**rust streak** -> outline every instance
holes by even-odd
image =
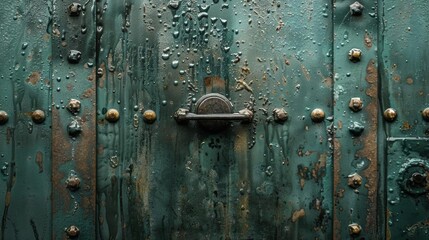
[[[44,171],[43,166],[43,153],[39,151],[36,154],[35,161],[38,166],[39,170],[39,173],[42,173]]]
[[[204,78],[204,85],[206,89],[206,92],[209,93],[213,92],[213,89],[220,90],[226,89],[225,88],[225,80],[218,76],[208,76]]]
[[[301,209],[294,211],[292,215],[291,220],[293,222],[295,222],[301,218],[305,216],[305,211],[304,209]]]
[[[372,46],[372,38],[367,31],[364,36],[364,43],[367,49],[370,49]]]
[[[338,220],[339,212],[339,206],[338,206],[341,196],[342,198],[341,189],[339,189],[341,180],[340,178],[341,170],[340,165],[341,167],[340,161],[341,163],[341,145],[339,139],[338,139],[334,137],[334,152],[333,159],[334,157],[333,163],[334,167],[333,180],[333,198],[334,202],[333,215],[333,226],[334,224],[333,233],[333,239],[341,239],[341,223],[339,219]]]
[[[363,177],[367,177],[367,184],[364,185],[368,191],[368,198],[366,224],[365,230],[371,236],[376,236],[377,228],[377,217],[376,219],[377,207],[378,171],[377,164],[377,132],[378,114],[377,116],[378,103],[377,96],[378,82],[377,68],[375,64],[375,60],[371,59],[368,64],[366,70],[366,81],[368,82],[369,86],[366,91],[367,96],[372,100],[367,104],[366,109],[367,117],[369,125],[369,129],[363,137],[364,147],[357,152],[357,156],[368,159],[370,163],[367,169],[363,170]]]
[[[301,68],[302,72],[304,75],[306,79],[307,80],[309,81],[311,79],[309,70],[303,65],[301,65]]]
[[[37,84],[37,83],[41,78],[41,73],[39,72],[32,72],[28,77],[26,80],[26,82],[33,85]]]

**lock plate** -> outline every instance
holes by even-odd
[[[231,102],[224,96],[220,94],[215,93],[211,93],[203,96],[196,102],[196,107],[195,112],[198,114],[218,114],[222,113],[225,114],[229,114],[233,113],[233,106]],[[217,132],[226,129],[229,123],[229,120],[202,120],[197,123],[205,129],[212,132]]]

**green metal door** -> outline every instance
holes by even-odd
[[[427,98],[429,20],[427,14],[429,4],[424,1],[302,1],[160,0],[7,1],[0,12],[2,38],[0,52],[0,160],[2,179],[0,183],[0,204],[3,208],[0,239],[426,239],[428,232],[428,147],[427,143],[429,112]]]

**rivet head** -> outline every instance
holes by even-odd
[[[354,136],[360,136],[363,132],[364,131],[364,127],[361,123],[357,122],[352,122],[348,128],[350,133]]]
[[[79,63],[79,62],[81,58],[81,52],[77,50],[70,50],[68,55],[68,59],[67,57],[69,63],[75,64]]]
[[[66,179],[67,188],[71,190],[71,191],[75,191],[79,189],[80,185],[80,179],[78,177],[74,176],[69,176],[67,180]]]
[[[359,174],[355,173],[354,173],[348,176],[348,186],[354,189],[356,189],[362,185],[362,178]]]
[[[65,230],[68,237],[73,238],[78,236],[80,232],[79,228],[73,225],[70,226]]]
[[[353,112],[357,112],[361,110],[362,110],[363,106],[363,100],[362,102],[361,98],[357,97],[352,97],[354,98],[351,98],[349,103],[349,107]]]
[[[156,118],[157,118],[156,113],[152,110],[145,110],[143,114],[143,118],[145,122],[150,124],[155,122]]]
[[[325,117],[325,114],[323,110],[319,108],[314,109],[311,113],[311,118],[313,121],[314,122],[318,123],[323,121]]]
[[[79,100],[75,99],[70,99],[69,104],[68,102],[67,108],[73,115],[77,115],[80,111],[81,107],[81,102]]]
[[[67,128],[68,134],[73,137],[75,137],[79,135],[82,131],[82,128],[78,120],[73,120],[68,124]]]
[[[287,110],[286,112],[284,108],[275,108],[273,111],[273,115],[274,121],[279,123],[283,123],[288,120],[288,115]]]
[[[9,118],[8,113],[2,110],[0,112],[0,125],[3,125],[7,123]]]
[[[362,51],[360,49],[356,48],[352,48],[349,52],[348,54],[349,58],[349,60],[353,62],[357,62],[361,60],[362,55]]]
[[[422,112],[422,116],[424,120],[429,121],[429,107],[427,108],[425,108]]]
[[[384,111],[383,115],[385,120],[389,122],[393,122],[397,117],[397,113],[395,109],[391,108],[388,108]]]
[[[38,124],[43,123],[45,119],[45,115],[44,111],[40,110],[36,110],[32,112],[31,117],[33,121],[33,122]]]
[[[70,4],[68,8],[69,12],[69,15],[72,16],[79,16],[82,9],[82,5],[79,3],[74,3]]]
[[[348,225],[349,230],[349,234],[353,236],[356,236],[360,234],[362,230],[362,228],[359,224],[355,223],[351,223],[353,224]]]
[[[105,117],[105,119],[110,122],[113,123],[118,121],[119,119],[120,114],[119,114],[118,110],[114,109],[110,109],[106,112]]]
[[[359,16],[362,15],[362,14],[364,7],[362,4],[357,1],[355,2],[354,3],[350,5],[350,11],[351,15],[355,16]]]

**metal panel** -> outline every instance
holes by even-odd
[[[52,85],[53,89],[52,94],[53,103],[52,116],[52,135],[54,140],[52,144],[52,183],[53,187],[52,196],[52,208],[53,220],[52,239],[62,239],[77,235],[81,239],[95,239],[96,225],[95,221],[96,165],[96,122],[95,102],[96,94],[96,71],[94,67],[95,61],[95,11],[93,7],[96,1],[87,1],[81,4],[64,1],[53,1],[53,20],[51,32],[52,42]],[[79,234],[74,226],[81,230]]]
[[[334,100],[335,104],[334,111],[335,118],[334,159],[334,235],[336,240],[349,235],[370,239],[377,239],[382,232],[383,227],[379,225],[377,211],[382,212],[382,207],[379,203],[378,172],[377,149],[378,101],[377,38],[378,23],[377,16],[377,4],[373,1],[336,1],[334,15]]]
[[[421,183],[416,183],[414,174],[424,173],[428,165],[428,145],[426,137],[429,133],[429,125],[422,115],[423,110],[428,107],[429,96],[427,79],[429,70],[428,65],[428,55],[429,19],[427,12],[429,5],[428,1],[397,1],[389,2],[385,1],[384,6],[382,28],[380,34],[383,38],[379,50],[382,58],[380,75],[382,87],[381,91],[382,111],[388,108],[396,109],[397,117],[392,122],[385,121],[380,131],[385,131],[384,137],[388,139],[387,154],[383,159],[387,164],[387,171],[385,176],[387,180],[386,195],[387,212],[386,217],[388,222],[387,239],[423,239],[428,238],[427,205],[427,194],[424,187],[420,187]],[[423,185],[427,186],[428,179],[424,179]]]
[[[322,108],[327,118],[332,115],[332,50],[328,43],[332,41],[330,1],[305,1],[298,4],[294,1],[271,2],[267,1],[233,3],[229,1],[117,1],[103,0],[97,4],[98,21],[99,55],[97,66],[102,74],[98,76],[97,110],[100,114],[98,120],[98,185],[99,239],[211,239],[215,238],[226,239],[330,239],[332,226],[330,222],[331,203],[331,158],[328,133],[331,117],[316,124],[309,116],[314,108]],[[196,124],[178,125],[172,117],[178,107],[193,108],[195,101],[205,94],[215,92],[227,96],[238,110],[248,106],[256,112],[254,122],[248,125],[236,123],[221,133],[211,133],[199,128]],[[289,113],[289,119],[285,124],[275,123],[272,114],[273,108],[285,108]],[[120,115],[118,122],[109,122],[104,118],[109,109],[116,109]],[[143,112],[153,110],[158,117],[153,124],[145,123]]]
[[[0,30],[2,34],[0,40],[0,111],[5,111],[8,116],[8,122],[0,126],[0,166],[1,170],[0,191],[1,220],[0,239],[48,239],[51,232],[50,211],[51,202],[50,195],[51,191],[50,182],[51,169],[50,162],[51,137],[50,132],[50,70],[51,40],[45,29],[49,23],[49,7],[46,1],[38,0],[29,2],[8,0],[3,2],[0,11]]]

